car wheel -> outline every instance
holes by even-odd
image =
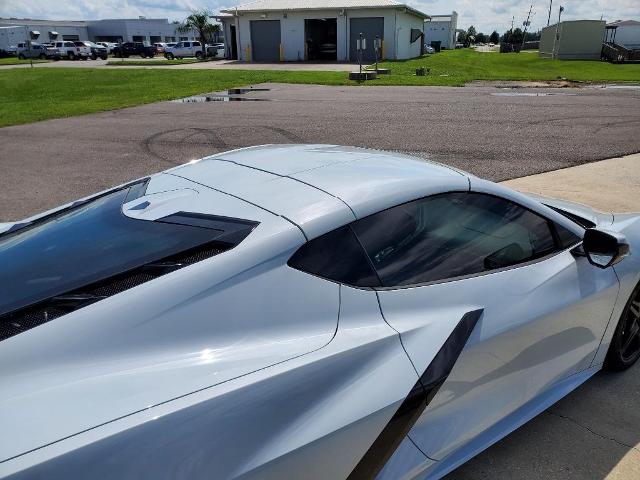
[[[173,60],[175,58],[173,54],[171,53],[166,53],[165,56],[166,59],[169,60]]]
[[[45,60],[47,58],[45,54],[43,53],[42,54],[41,53],[39,57],[41,60]]]
[[[93,54],[91,55],[91,59],[95,61],[96,59],[97,61],[97,55]]]
[[[69,52],[69,56],[68,54],[69,60],[73,60],[72,61],[76,59],[76,55],[72,52]]]
[[[640,357],[640,284],[638,284],[631,295],[622,313],[610,344],[605,361],[605,365],[608,369],[619,371],[624,370],[632,366]]]
[[[26,58],[23,54],[19,54],[18,57],[18,59],[23,60],[27,59]]]
[[[202,52],[196,52],[196,54],[195,55],[198,60],[202,59],[203,56]]]
[[[102,55],[100,58],[103,60],[107,60],[108,59],[108,55],[104,54],[106,55]]]

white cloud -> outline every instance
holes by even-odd
[[[214,11],[226,6],[231,6],[237,3],[245,3],[250,0],[159,0],[68,0],[62,1],[40,0],[0,0],[0,17],[21,17],[45,19],[66,19],[135,18],[141,15],[158,18],[168,18],[172,20],[181,20],[194,8],[208,8]],[[472,24],[480,31],[489,33],[495,29],[501,33],[509,28],[513,16],[517,27],[525,20],[530,4],[533,3],[532,29],[536,30],[546,25],[548,13],[549,0],[492,0],[481,2],[470,0],[405,0],[411,5],[428,14],[445,14],[455,10],[459,13],[459,28],[466,28]],[[602,15],[605,20],[628,19],[640,19],[640,0],[553,0],[552,24],[557,16],[559,5],[566,7],[562,18],[569,19],[599,19]]]

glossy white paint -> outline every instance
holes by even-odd
[[[0,478],[209,478],[213,471],[216,478],[345,478],[382,430],[464,313],[483,307],[485,311],[446,383],[378,478],[438,478],[497,440],[586,380],[599,368],[627,297],[640,278],[640,216],[590,215],[602,225],[624,232],[632,246],[632,254],[614,268],[599,270],[567,251],[529,265],[476,277],[415,288],[375,291],[349,288],[289,268],[285,262],[303,242],[359,218],[407,201],[441,192],[475,190],[511,199],[582,235],[583,229],[533,198],[437,164],[397,154],[330,145],[253,147],[219,154],[151,177],[145,195],[122,206],[124,215],[150,221],[182,210],[247,219],[260,223],[237,248],[159,278],[0,342]],[[544,202],[589,216],[586,206],[562,206],[552,199]]]

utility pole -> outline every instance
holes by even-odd
[[[550,3],[548,13],[548,21],[547,26],[551,25],[550,24],[550,19],[552,11],[552,6],[553,0],[550,0]]]
[[[526,21],[523,24],[524,27],[523,36],[521,47],[521,51],[524,46],[525,42],[527,29],[530,24],[530,19],[533,5],[531,5],[527,17]]]
[[[560,38],[559,37],[559,30],[561,19],[561,15],[564,10],[564,6],[560,6],[559,10],[558,21],[554,38],[554,44],[552,54],[552,58],[557,58],[556,44],[558,46],[557,47],[558,52],[560,47],[559,42]]]

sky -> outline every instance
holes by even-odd
[[[0,0],[0,17],[12,17],[37,19],[72,20],[114,18],[136,18],[141,15],[151,18],[167,18],[171,20],[183,20],[192,9],[207,8],[215,12],[222,8],[249,2],[251,0],[53,0]],[[521,26],[527,15],[530,5],[534,5],[530,29],[535,30],[547,25],[549,0],[498,0],[494,1],[452,0],[400,0],[427,14],[447,14],[454,10],[459,13],[458,28],[466,29],[473,24],[479,32],[491,33],[494,29],[501,33],[510,28],[513,16],[516,26]],[[631,19],[640,20],[640,0],[553,0],[552,25],[558,14],[559,5],[564,6],[563,19],[603,19],[610,21],[621,19]]]

